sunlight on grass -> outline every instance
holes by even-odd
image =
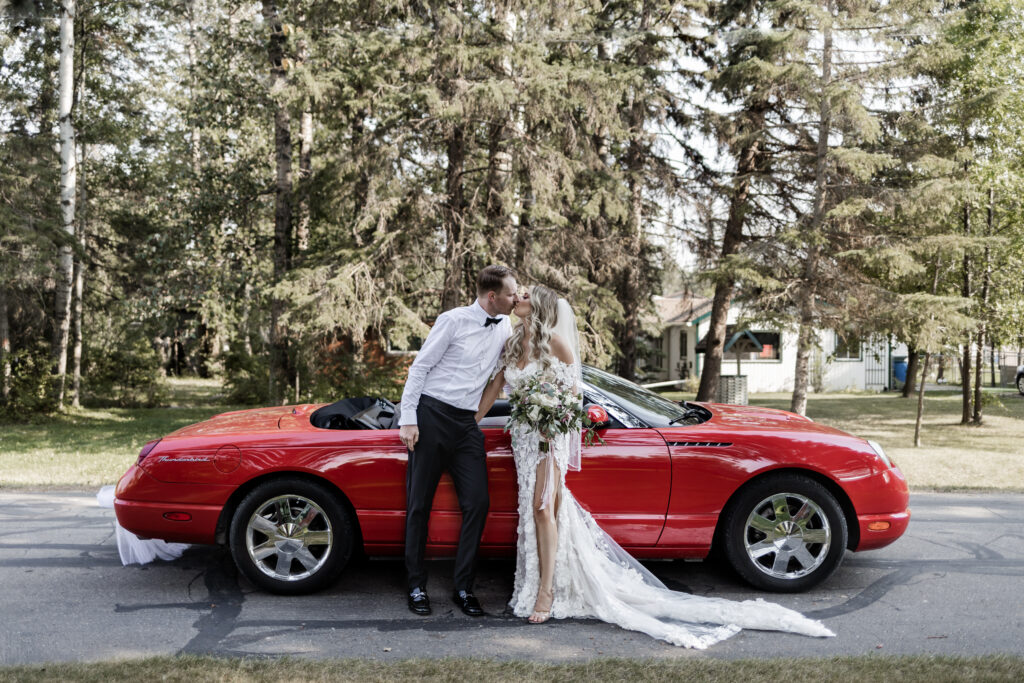
[[[95,487],[115,483],[134,460],[145,443],[186,425],[206,419],[215,414],[240,407],[224,404],[220,383],[214,380],[168,379],[170,405],[158,408],[90,408],[74,409],[38,422],[0,424],[0,485],[26,487]]]
[[[984,424],[978,427],[960,425],[960,395],[952,391],[930,393],[926,396],[922,448],[912,447],[916,399],[904,399],[893,393],[855,393],[811,394],[807,405],[810,418],[856,435],[879,441],[900,466],[913,488],[1024,490],[1024,397],[1008,391],[987,393]],[[113,483],[128,468],[145,442],[221,412],[242,407],[224,404],[221,386],[214,380],[170,379],[168,392],[170,405],[159,408],[134,409],[108,408],[73,410],[36,423],[0,425],[0,486],[90,488]],[[751,404],[788,410],[790,395],[780,394],[753,394]],[[693,398],[679,394],[665,394],[676,399]]]
[[[922,426],[922,448],[912,446],[917,404],[916,397],[905,399],[895,393],[847,392],[809,395],[807,415],[816,421],[862,437],[878,441],[904,472],[911,486],[918,489],[997,489],[1024,490],[1024,398],[1015,392],[1002,390],[986,393],[983,425],[961,425],[961,397],[958,390],[926,393]],[[750,400],[752,405],[788,410],[790,401],[789,393],[753,394]],[[693,398],[680,394],[671,394],[676,400]]]

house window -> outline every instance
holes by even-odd
[[[723,359],[735,359],[739,356],[740,361],[767,360],[780,360],[780,334],[776,332],[752,330],[735,339],[730,347],[724,354]],[[727,338],[727,343],[735,338],[735,332]]]
[[[777,331],[753,330],[742,330],[738,332],[733,325],[728,325],[726,331],[725,343],[726,347],[723,354],[723,360],[734,360],[738,357],[741,362],[746,361],[760,360],[777,361],[781,359],[781,334]],[[707,345],[706,335],[696,344],[696,353],[705,353]]]
[[[662,348],[663,342],[663,337],[649,337],[645,335],[639,339],[638,360],[639,368],[645,372],[662,372],[665,368],[665,354]]]
[[[861,337],[852,332],[848,331],[844,332],[836,331],[835,338],[835,342],[834,357],[838,360],[862,360],[862,341]]]
[[[758,331],[754,333],[762,345],[762,350],[756,357],[760,360],[781,360],[781,336],[779,332],[763,331]]]

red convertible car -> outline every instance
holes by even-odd
[[[567,485],[607,532],[637,558],[703,558],[716,546],[742,577],[759,589],[801,591],[827,578],[839,566],[846,549],[861,551],[885,546],[900,537],[909,523],[908,490],[904,476],[879,445],[784,411],[743,406],[673,402],[609,373],[584,367],[584,397],[601,441],[584,448],[582,471],[567,473]],[[398,439],[398,406],[382,399],[356,398],[330,404],[264,408],[220,414],[147,443],[116,488],[115,509],[120,525],[142,537],[201,544],[227,543],[239,568],[254,584],[276,593],[302,593],[320,589],[335,579],[355,551],[373,555],[402,555],[404,538],[406,450]],[[483,555],[513,555],[517,523],[516,473],[508,435],[503,429],[508,413],[508,402],[499,401],[480,425],[486,437],[490,509],[481,544]],[[428,552],[438,557],[454,553],[461,521],[454,489],[446,474],[437,490],[430,519]]]

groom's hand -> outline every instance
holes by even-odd
[[[400,427],[399,434],[400,441],[410,450],[414,450],[413,449],[418,440],[419,434],[418,425],[404,425]]]

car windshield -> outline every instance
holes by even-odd
[[[670,427],[670,421],[680,416],[684,411],[682,406],[636,384],[606,372],[587,366],[582,367],[583,377],[586,382],[618,403],[622,408],[652,427]]]

